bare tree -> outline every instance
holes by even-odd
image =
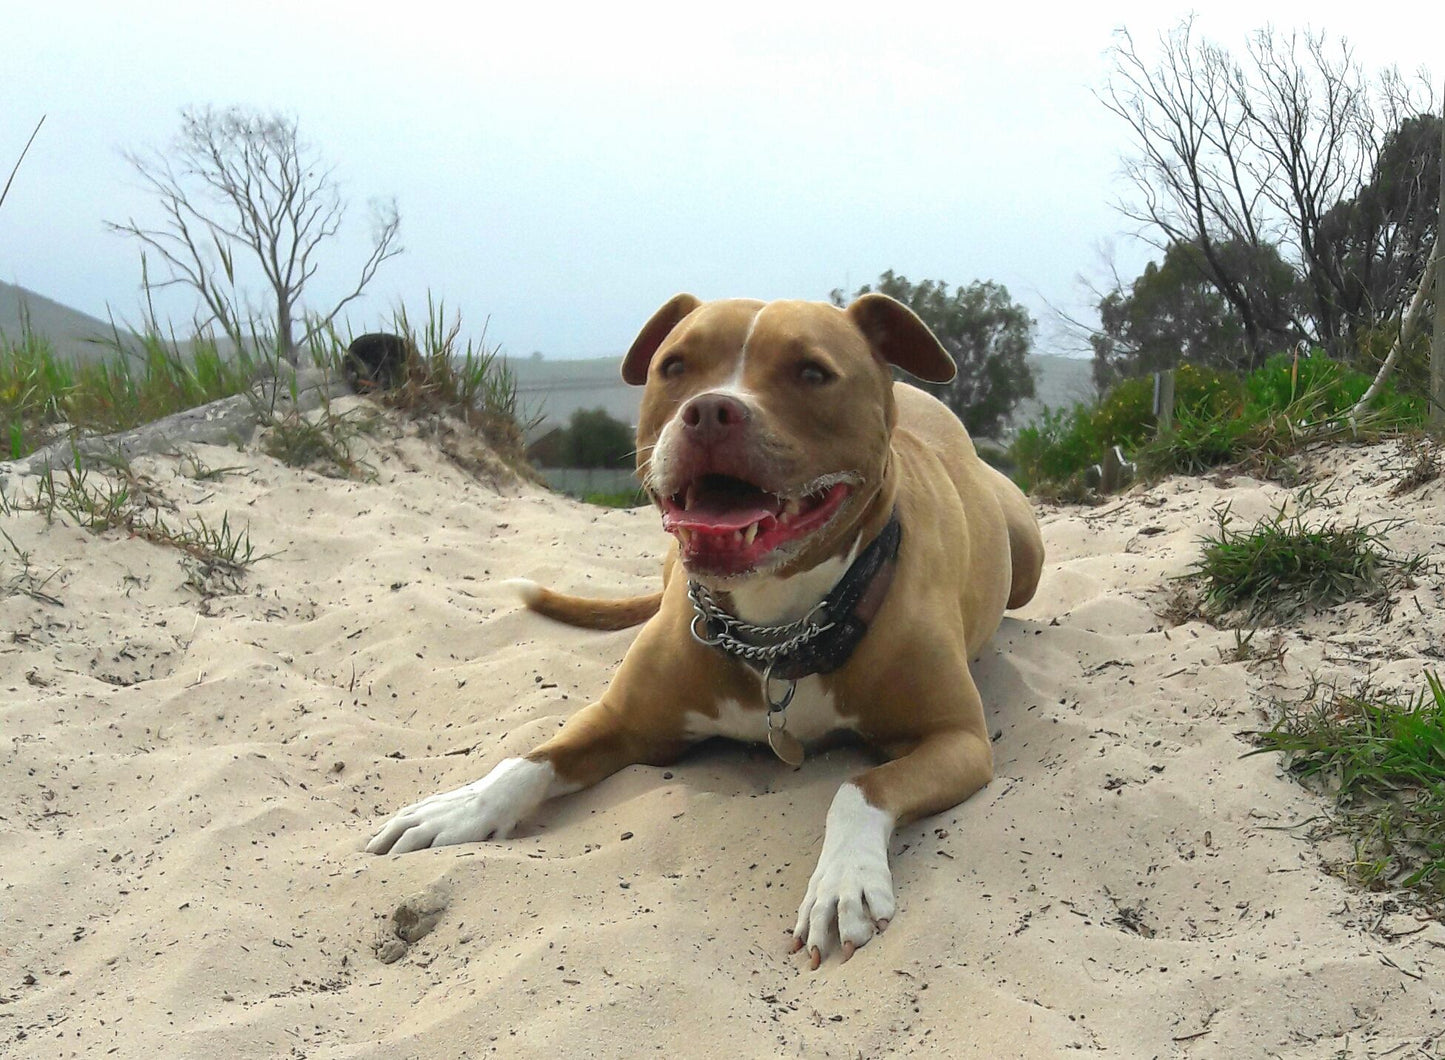
[[[399,216],[394,202],[373,202],[373,226],[369,253],[354,285],[325,312],[307,312],[301,298],[321,266],[317,252],[338,233],[347,210],[332,170],[309,144],[299,138],[296,118],[233,107],[219,110],[185,108],[181,128],[169,152],[125,153],[128,161],[159,201],[164,220],[150,227],[130,218],[125,223],[106,222],[110,230],[134,237],[163,259],[169,275],[153,285],[158,288],[177,286],[193,288],[202,303],[194,321],[199,331],[215,325],[241,346],[252,323],[244,289],[244,272],[258,267],[268,300],[261,332],[290,363],[296,363],[298,349],[331,325],[342,308],[360,296],[384,262],[398,253]]]
[[[1433,105],[1426,77],[1413,85],[1391,69],[1369,79],[1344,42],[1332,43],[1323,35],[1282,34],[1268,28],[1253,35],[1244,61],[1196,35],[1190,19],[1160,37],[1158,58],[1147,59],[1124,30],[1113,48],[1114,72],[1100,100],[1130,126],[1137,153],[1125,159],[1125,171],[1137,194],[1119,208],[1140,226],[1138,234],[1161,249],[1180,243],[1197,248],[1202,275],[1226,299],[1240,320],[1252,361],[1301,336],[1340,353],[1356,341],[1358,330],[1378,325],[1404,309],[1429,258],[1434,224],[1424,159],[1398,146],[1401,131]],[[1277,248],[1298,275],[1298,291],[1285,321],[1261,303],[1248,269],[1266,248]],[[1361,197],[1388,177],[1389,194]]]

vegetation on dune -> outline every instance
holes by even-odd
[[[152,331],[134,337],[115,330],[103,359],[79,364],[57,354],[45,338],[26,327],[14,341],[0,334],[0,459],[19,459],[62,437],[101,435],[126,430],[227,397],[249,394],[258,420],[269,429],[263,444],[276,457],[298,466],[317,462],[343,475],[366,474],[368,470],[352,456],[352,443],[366,428],[366,417],[358,412],[336,413],[328,403],[313,417],[264,405],[254,387],[263,378],[289,378],[290,367],[257,338],[235,355],[227,355],[214,340],[203,336],[185,344]],[[392,324],[408,343],[408,358],[399,387],[376,395],[380,403],[412,415],[450,415],[468,424],[509,466],[524,467],[522,428],[517,419],[516,383],[495,349],[461,338],[460,316],[445,317],[445,305],[429,301],[427,318],[420,332],[413,328],[404,308],[396,311]],[[346,341],[329,329],[310,338],[306,352],[311,365],[338,376]]]
[[[1153,377],[1123,378],[1097,404],[1045,411],[1038,421],[1018,432],[1010,451],[1019,483],[1027,490],[1049,496],[1083,496],[1082,479],[1111,446],[1118,445],[1147,478],[1157,478],[1171,473],[1196,474],[1225,465],[1235,465],[1292,483],[1296,476],[1289,458],[1307,445],[1329,440],[1367,440],[1424,426],[1426,399],[1386,384],[1366,414],[1354,415],[1354,408],[1371,383],[1371,377],[1315,351],[1308,354],[1278,354],[1246,376],[1186,363],[1175,370],[1175,400],[1172,423],[1161,428],[1154,411]]]
[[[1368,887],[1412,887],[1431,899],[1445,898],[1445,687],[1436,673],[1426,672],[1426,688],[1405,704],[1364,692],[1346,695],[1335,690],[1312,691],[1301,704],[1283,706],[1281,718],[1270,730],[1253,734],[1260,750],[1284,753],[1290,772],[1305,781],[1321,785],[1334,797],[1341,826],[1354,837],[1354,856],[1342,867],[1349,877]]]
[[[1215,529],[1203,539],[1203,552],[1190,573],[1203,584],[1203,613],[1210,618],[1240,613],[1247,625],[1291,620],[1309,610],[1331,607],[1349,600],[1381,601],[1390,591],[1430,568],[1424,556],[1391,556],[1384,543],[1386,535],[1399,524],[1392,522],[1363,523],[1308,519],[1321,498],[1305,490],[1289,511],[1286,506],[1244,530],[1235,526],[1228,505],[1214,508]]]
[[[71,431],[99,435],[132,428],[170,414],[243,392],[257,377],[258,363],[246,355],[224,356],[214,342],[201,337],[187,347],[152,330],[128,342],[116,331],[104,359],[78,364],[57,354],[49,341],[26,326],[14,340],[0,333],[0,459],[18,459]]]

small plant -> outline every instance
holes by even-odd
[[[14,554],[20,568],[19,572],[0,584],[0,596],[19,594],[26,595],[35,600],[57,606],[63,606],[60,600],[44,591],[45,586],[59,573],[58,569],[42,579],[37,576],[31,565],[31,553],[20,548],[13,539],[4,529],[0,527],[0,535]]]
[[[1214,617],[1242,611],[1252,626],[1268,619],[1287,620],[1306,610],[1330,607],[1352,599],[1388,597],[1390,588],[1427,568],[1427,561],[1421,555],[1397,560],[1384,550],[1384,537],[1397,524],[1390,522],[1307,525],[1304,515],[1320,498],[1306,495],[1293,513],[1287,514],[1288,504],[1246,530],[1234,529],[1228,504],[1215,507],[1216,531],[1205,538],[1203,557],[1195,563],[1192,573],[1203,582],[1203,612]]]
[[[1255,643],[1259,629],[1235,629],[1234,634],[1234,645],[1229,648],[1218,648],[1220,660],[1227,663],[1247,663],[1250,670],[1254,671],[1266,664],[1283,665],[1284,658],[1288,650],[1282,633],[1276,633],[1262,646]]]
[[[48,523],[54,521],[58,512],[68,517],[81,528],[97,533],[126,524],[135,500],[130,486],[125,480],[115,481],[99,475],[100,485],[95,485],[90,473],[78,461],[65,468],[59,483],[53,469],[48,464],[40,473],[35,497],[28,507],[44,515]]]
[[[1330,689],[1322,698],[1312,694],[1301,707],[1285,708],[1279,722],[1269,731],[1254,734],[1260,752],[1275,751],[1287,755],[1289,771],[1297,777],[1321,779],[1334,793],[1344,826],[1356,837],[1356,851],[1349,874],[1366,886],[1394,885],[1417,889],[1434,897],[1445,897],[1445,687],[1437,673],[1426,672],[1426,688],[1409,704],[1381,702],[1365,694],[1346,695]]]
[[[413,413],[452,413],[476,430],[505,462],[515,467],[525,466],[524,425],[520,423],[516,379],[495,348],[486,347],[484,327],[481,340],[461,342],[461,316],[455,313],[448,323],[445,304],[428,296],[427,321],[419,336],[402,306],[394,313],[393,330],[405,340],[409,354],[402,385],[381,395],[382,402],[390,407]]]
[[[230,465],[214,468],[206,464],[195,451],[183,451],[174,453],[178,460],[180,473],[195,481],[216,481],[228,474],[248,476],[254,473],[253,469],[240,465]]]
[[[1408,466],[1401,470],[1400,477],[1391,490],[1391,496],[1400,496],[1418,489],[1439,477],[1441,471],[1439,449],[1430,439],[1421,439],[1406,446],[1404,454],[1409,461]]]
[[[317,413],[308,415],[294,408],[280,415],[265,414],[270,425],[261,446],[266,453],[292,467],[311,467],[330,477],[375,478],[374,469],[354,456],[354,447],[358,437],[375,429],[374,413],[368,417],[359,408],[337,414],[328,399]]]
[[[256,555],[247,529],[236,530],[224,512],[219,526],[210,524],[198,515],[178,528],[167,522],[147,488],[155,488],[149,480],[135,474],[122,459],[113,458],[114,478],[86,470],[78,463],[57,475],[49,465],[40,472],[36,494],[30,499],[6,500],[12,509],[40,512],[48,521],[64,517],[80,527],[96,534],[119,528],[139,538],[178,549],[210,575],[218,572],[237,588],[243,571],[254,561],[269,557]],[[28,554],[21,553],[11,540],[11,545],[28,571]]]

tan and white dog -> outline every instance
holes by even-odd
[[[647,620],[606,692],[525,757],[505,759],[481,780],[408,806],[386,824],[366,848],[379,854],[504,837],[544,800],[584,788],[633,763],[672,763],[692,744],[715,735],[769,743],[784,761],[801,762],[803,741],[851,730],[887,760],[839,787],[828,814],[821,854],[796,920],[794,950],[807,949],[814,967],[838,943],[845,960],[896,912],[887,847],[896,826],[953,807],[991,780],[992,755],[983,706],[967,664],[995,631],[1006,607],[1021,607],[1035,593],[1044,554],[1030,504],[1010,481],[981,461],[959,420],[932,396],[890,379],[894,364],[930,382],[951,379],[954,363],[925,325],[901,303],[870,293],[843,310],[821,302],[671,299],[644,326],[621,366],[626,382],[646,385],[638,430],[638,473],[675,541],[664,562],[662,593],[617,601],[585,600],[520,583],[530,608],[575,625],[617,629]]]

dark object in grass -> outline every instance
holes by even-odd
[[[1214,508],[1218,529],[1204,540],[1204,555],[1192,568],[1204,585],[1203,612],[1212,618],[1243,611],[1250,626],[1267,620],[1288,620],[1310,609],[1326,608],[1351,600],[1388,598],[1389,591],[1429,566],[1422,555],[1399,559],[1386,554],[1383,538],[1396,524],[1390,522],[1306,525],[1304,514],[1318,498],[1303,498],[1297,511],[1287,516],[1284,508],[1246,530],[1233,529],[1228,504]]]
[[[406,376],[409,353],[407,340],[401,336],[389,333],[367,333],[354,339],[347,349],[344,359],[344,372],[349,385],[357,393],[393,390],[403,382]]]

